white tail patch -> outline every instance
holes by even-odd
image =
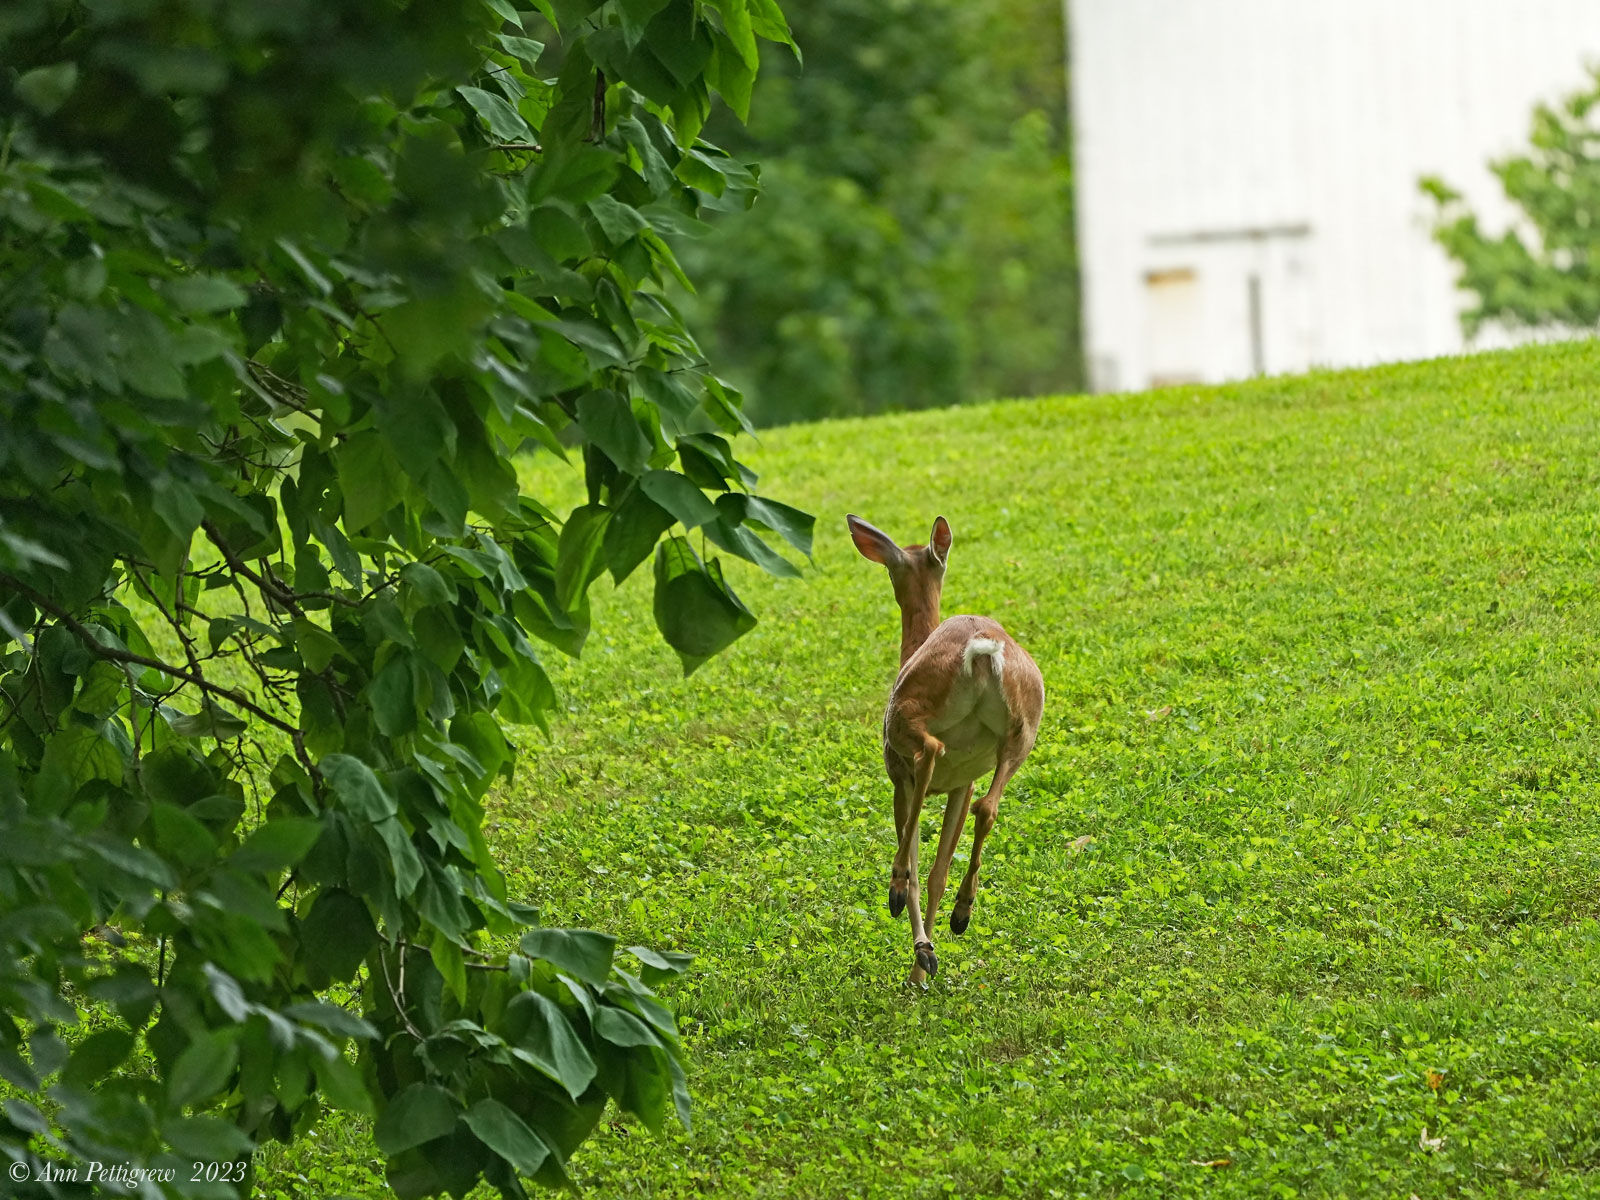
[[[1004,646],[999,640],[981,637],[976,637],[969,640],[964,649],[962,659],[962,670],[964,674],[972,675],[974,659],[983,656],[989,656],[994,675],[997,680],[1002,677],[1004,664]]]

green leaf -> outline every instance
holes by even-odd
[[[518,944],[529,957],[545,960],[594,986],[601,986],[609,979],[616,943],[616,937],[589,930],[540,927],[527,932]]]
[[[346,890],[330,888],[320,891],[300,927],[302,952],[307,962],[330,981],[344,982],[351,980],[377,941],[378,935],[366,903]]]
[[[336,1005],[321,1001],[295,1003],[284,1010],[284,1015],[299,1022],[316,1026],[342,1038],[371,1040],[380,1036],[375,1028],[365,1020]]]
[[[723,30],[734,49],[753,74],[759,62],[759,53],[752,25],[751,15],[747,7],[748,0],[723,0],[717,7],[722,17]]]
[[[410,656],[403,651],[393,654],[363,692],[371,705],[374,721],[380,733],[392,738],[416,730],[418,718]]]
[[[744,521],[756,523],[778,534],[794,548],[810,558],[812,551],[815,517],[785,504],[746,494],[743,498]]]
[[[580,204],[605,193],[616,176],[618,162],[612,155],[588,144],[547,147],[530,180],[528,198],[530,206],[553,197],[575,204]]]
[[[196,870],[207,864],[217,852],[218,842],[206,826],[185,809],[166,802],[157,801],[152,804],[151,819],[155,836],[155,848],[166,857],[186,870]]]
[[[694,955],[673,951],[658,951],[642,946],[632,946],[625,949],[642,963],[641,977],[646,984],[652,985],[685,972],[693,960]]]
[[[161,1136],[177,1151],[187,1158],[218,1163],[233,1162],[250,1157],[256,1145],[245,1131],[229,1121],[213,1116],[202,1115],[169,1119],[161,1124]]]
[[[611,513],[599,505],[588,505],[575,510],[563,526],[558,544],[555,578],[557,603],[564,609],[570,611],[587,590],[590,584],[604,568],[602,553],[604,532]]]
[[[769,547],[754,533],[725,518],[704,526],[706,538],[719,547],[759,566],[770,573],[782,577],[799,577],[799,569]]]
[[[533,132],[523,119],[504,97],[476,87],[459,86],[455,89],[468,103],[489,128],[496,138],[502,141],[531,143],[535,140]]]
[[[638,1018],[619,1008],[609,1006],[600,1008],[595,1016],[594,1027],[596,1035],[615,1045],[624,1047],[637,1046],[657,1046],[661,1044],[659,1038]]]
[[[672,1082],[672,1095],[676,1113],[685,1132],[692,1132],[692,1114],[686,1074],[677,1056],[669,1054],[668,1061]]]
[[[364,762],[348,755],[340,754],[328,754],[322,760],[318,767],[347,812],[376,824],[398,812],[396,801],[385,790],[375,774]]]
[[[753,87],[756,75],[755,63],[743,56],[736,42],[719,35],[715,40],[715,49],[706,74],[707,83],[714,88],[741,122],[748,119]],[[741,33],[754,45],[747,19],[739,27]]]
[[[17,95],[26,103],[47,116],[57,111],[75,88],[78,76],[78,67],[75,62],[67,61],[36,68],[19,76],[13,86]]]
[[[607,239],[614,245],[620,245],[649,227],[647,219],[631,206],[617,200],[609,194],[603,194],[590,200],[587,207],[601,227]]]
[[[330,1058],[317,1060],[315,1066],[316,1078],[323,1097],[333,1108],[369,1117],[373,1110],[373,1101],[355,1067],[341,1055],[335,1055]]]
[[[658,546],[655,567],[654,615],[659,631],[680,656],[686,676],[754,627],[757,621],[727,585],[716,560],[704,566],[686,539],[676,536]]]
[[[535,69],[539,59],[543,53],[545,46],[543,42],[513,35],[499,34],[496,39],[506,53],[521,60],[530,70]]]
[[[397,892],[402,899],[411,895],[416,889],[424,874],[424,868],[417,850],[397,816],[375,823],[374,828],[387,847],[395,876]]]
[[[163,289],[178,308],[187,313],[203,314],[244,307],[248,301],[246,293],[231,281],[220,277],[200,275],[184,275],[167,280]]]
[[[127,1059],[135,1044],[134,1036],[124,1029],[108,1028],[98,1031],[85,1038],[73,1051],[63,1073],[63,1082],[73,1087],[90,1088],[100,1085],[119,1066]]]
[[[645,34],[645,43],[681,86],[686,88],[698,81],[713,52],[712,40],[696,13],[693,0],[673,0],[649,23]]]
[[[306,668],[314,673],[322,673],[336,657],[351,658],[335,636],[303,618],[294,623],[294,637],[295,645]]]
[[[167,1079],[168,1102],[176,1109],[198,1104],[211,1099],[225,1086],[235,1067],[238,1057],[235,1030],[225,1030],[198,1035],[178,1057]]]
[[[581,1097],[595,1077],[597,1068],[594,1061],[555,1002],[537,992],[523,991],[511,999],[502,1017],[502,1036],[516,1048],[517,1056],[563,1086],[574,1101]]]
[[[578,399],[576,408],[578,422],[586,437],[606,454],[618,468],[632,475],[642,474],[647,468],[652,446],[634,416],[631,405],[614,391],[603,389],[587,393]]]
[[[486,5],[503,20],[512,24],[519,28],[523,28],[522,17],[512,0],[485,0]]]
[[[640,477],[639,485],[648,497],[689,529],[718,520],[721,515],[715,506],[694,483],[682,474],[664,470],[653,470]]]
[[[235,868],[246,872],[273,873],[289,868],[300,861],[321,836],[324,827],[322,821],[301,817],[278,817],[257,828],[231,857],[230,862]]]
[[[451,590],[437,570],[422,562],[406,563],[399,576],[414,592],[421,604],[442,606],[449,604],[454,598]]]
[[[662,1132],[666,1103],[671,1093],[672,1079],[670,1071],[671,1056],[662,1048],[651,1046],[617,1048],[601,1041],[602,1084],[623,1110],[635,1114],[651,1132],[658,1135]]]
[[[429,944],[430,958],[458,1005],[465,1005],[467,998],[467,985],[465,959],[461,946],[440,930],[435,933]]]
[[[615,583],[619,584],[649,556],[660,537],[674,522],[674,516],[646,495],[641,486],[636,483],[629,488],[620,502],[612,509],[612,517],[605,530],[602,547],[606,563]]]
[[[132,844],[107,831],[82,839],[81,845],[104,863],[135,878],[163,889],[170,889],[176,886],[176,881],[166,863],[146,849]]]
[[[450,461],[455,456],[458,442],[458,429],[437,397],[407,389],[404,394],[380,396],[374,407],[374,423],[379,433],[388,440],[400,465],[411,479],[425,482],[436,469],[448,470]]]
[[[744,0],[750,15],[752,29],[759,37],[782,44],[795,46],[788,23],[776,0]],[[797,58],[800,53],[796,47]]]
[[[349,438],[334,453],[344,505],[343,513],[346,530],[353,535],[383,516],[403,495],[403,484],[384,438],[376,433],[365,433]]]
[[[163,718],[174,733],[181,737],[207,737],[219,740],[227,740],[241,736],[248,727],[244,720],[232,713],[208,703],[197,713],[184,713],[163,704],[159,710]]]
[[[564,31],[570,31],[592,12],[601,6],[602,0],[551,0],[557,19],[557,27]]]
[[[450,1093],[435,1084],[414,1083],[403,1090],[390,1102],[379,1117],[374,1132],[376,1142],[385,1155],[392,1157],[412,1148],[447,1135],[455,1128],[457,1117],[455,1103]]]
[[[508,1107],[492,1099],[484,1099],[473,1105],[464,1115],[464,1121],[476,1137],[523,1175],[531,1176],[538,1171],[549,1151],[545,1143]]]

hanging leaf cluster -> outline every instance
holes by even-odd
[[[0,8],[0,947],[0,1155],[27,1169],[16,1194],[79,1195],[43,1168],[99,1160],[170,1172],[165,1195],[246,1195],[246,1179],[192,1178],[194,1161],[245,1161],[260,1142],[303,1135],[328,1106],[370,1115],[398,1195],[462,1194],[484,1179],[508,1196],[565,1179],[568,1158],[612,1101],[653,1129],[688,1108],[676,1023],[653,989],[688,961],[590,931],[547,928],[509,893],[484,837],[484,802],[514,766],[507,725],[545,724],[556,698],[540,656],[580,650],[590,627],[589,589],[604,572],[620,582],[655,554],[656,621],[691,670],[753,625],[712,550],[785,574],[810,550],[811,518],[753,491],[757,479],[734,456],[742,397],[713,373],[665,292],[681,274],[671,246],[714,212],[753,201],[755,173],[697,137],[716,96],[743,115],[763,40],[791,40],[773,0],[290,0],[264,5],[185,0],[13,0]],[[562,514],[518,482],[519,451],[567,456],[586,481],[585,504]]]

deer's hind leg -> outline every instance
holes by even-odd
[[[950,863],[966,821],[974,789],[969,783],[965,788],[951,791],[947,794],[947,803],[942,823],[938,848],[927,881],[927,904],[924,920],[931,925],[934,921],[940,901],[945,890]]]
[[[1014,726],[1001,746],[994,775],[983,797],[972,806],[974,818],[974,843],[968,868],[960,886],[950,917],[950,929],[957,935],[963,933],[968,925],[976,895],[982,851],[987,837],[995,823],[999,802],[1010,779],[1026,758],[1032,747],[1032,737],[1020,726]]]

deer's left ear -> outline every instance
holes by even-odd
[[[929,542],[929,546],[941,564],[947,563],[949,553],[952,543],[952,535],[949,525],[943,516],[938,516],[935,520]]]

